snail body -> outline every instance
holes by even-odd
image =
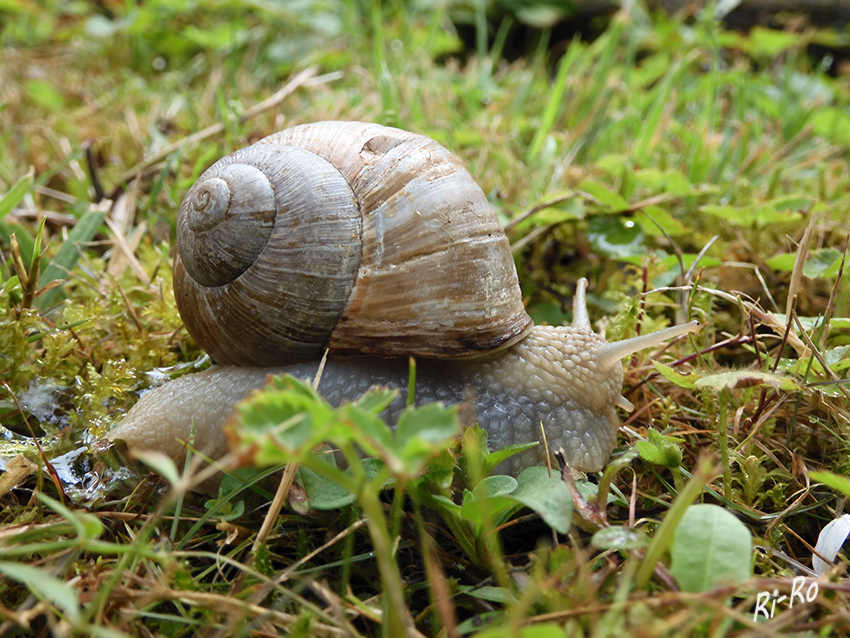
[[[175,297],[188,331],[220,365],[198,374],[188,375],[146,394],[109,435],[135,448],[156,449],[177,457],[194,430],[196,447],[215,458],[227,451],[222,429],[234,403],[264,384],[267,374],[285,372],[312,379],[325,349],[330,353],[317,390],[333,404],[356,398],[375,383],[401,390],[386,416],[393,423],[405,405],[409,356],[417,357],[416,402],[440,401],[461,405],[465,421],[487,428],[491,448],[539,440],[541,424],[550,450],[562,450],[570,466],[587,472],[602,469],[616,443],[617,407],[633,407],[622,395],[622,357],[698,328],[697,322],[610,344],[591,329],[586,308],[584,279],[577,286],[571,327],[535,326],[525,312],[508,240],[480,188],[453,155],[429,138],[382,126],[352,122],[323,122],[285,130],[220,160],[201,176],[184,199],[178,221],[178,250],[174,263]],[[515,472],[542,459],[542,446],[514,457],[504,471]]]

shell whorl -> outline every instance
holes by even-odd
[[[344,309],[359,267],[360,212],[350,187],[330,163],[307,150],[292,147],[270,146],[242,149],[220,161],[203,174],[184,200],[178,225],[178,252],[175,262],[175,296],[186,327],[201,346],[219,362],[240,365],[271,365],[309,359],[319,355]],[[221,201],[213,198],[230,191],[224,214],[220,213]],[[212,216],[218,223],[205,221]],[[298,282],[287,287],[283,282]]]
[[[276,206],[275,189],[266,174],[258,168],[249,164],[238,162],[224,166],[215,173],[196,182],[184,200],[178,226],[178,243],[184,266],[193,278],[204,286],[219,286],[233,281],[252,265],[264,249],[275,223]]]
[[[508,241],[484,194],[454,155],[428,137],[378,125],[355,122],[323,122],[286,129],[219,161],[203,174],[184,200],[178,225],[178,256],[175,260],[175,294],[188,331],[218,362],[245,365],[281,365],[316,358],[326,347],[335,353],[386,356],[467,357],[505,347],[524,337],[533,326],[524,309]],[[214,274],[195,275],[201,264],[211,264]]]

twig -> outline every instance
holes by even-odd
[[[290,462],[286,466],[277,491],[255,540],[252,549],[252,555],[256,555],[261,545],[265,543],[283,506],[287,499],[298,469],[299,463]]]
[[[50,478],[55,485],[62,505],[66,505],[68,501],[60,478],[54,467],[47,457],[39,442],[39,438],[35,434],[34,430],[21,405],[18,398],[7,383],[3,381],[2,385],[12,400],[23,419],[29,431],[38,454]]]
[[[146,285],[150,283],[150,278],[135,255],[135,251],[146,231],[146,222],[142,221],[139,225],[129,241],[125,238],[120,229],[108,216],[105,221],[112,233],[111,241],[115,250],[107,267],[107,273],[117,280],[121,275],[125,266],[129,265],[132,271],[141,282]]]
[[[85,153],[86,161],[95,195],[94,201],[99,202],[106,198],[97,170],[92,150],[92,142],[90,139],[83,142],[83,148]]]
[[[790,316],[792,311],[793,304],[801,284],[803,273],[803,268],[805,264],[812,233],[817,221],[817,216],[813,215],[810,219],[806,227],[798,248],[797,254],[791,276],[786,304],[786,316]]]
[[[528,209],[510,221],[505,225],[504,230],[507,232],[514,228],[518,224],[544,209],[558,205],[576,197],[589,198],[598,204],[598,200],[586,193],[575,191],[571,191],[567,193],[539,203]]]
[[[310,552],[296,561],[288,567],[278,576],[268,585],[275,586],[280,585],[291,577],[301,566],[310,561],[318,555],[366,524],[366,520],[361,518],[345,529],[321,546]],[[267,590],[263,593],[269,593]]]

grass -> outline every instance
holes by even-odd
[[[635,634],[657,636],[836,635],[850,630],[845,558],[818,580],[818,594],[803,606],[778,602],[773,617],[753,619],[760,591],[791,593],[794,575],[810,575],[812,549],[825,525],[843,514],[849,494],[837,478],[850,472],[846,374],[850,293],[844,272],[850,203],[850,101],[843,62],[811,54],[820,45],[840,52],[847,34],[806,27],[728,32],[710,11],[688,17],[620,11],[595,40],[556,40],[548,32],[513,63],[499,55],[518,26],[512,18],[487,18],[485,4],[424,9],[395,3],[311,2],[283,5],[234,2],[46,3],[47,9],[16,0],[3,3],[0,60],[0,415],[6,471],[0,482],[0,635],[345,635],[522,636]],[[591,316],[611,341],[695,317],[706,325],[701,333],[659,353],[641,352],[627,361],[624,394],[637,408],[625,419],[615,457],[605,474],[573,484],[557,506],[539,500],[546,483],[485,476],[492,467],[473,434],[426,449],[427,470],[400,445],[377,451],[399,461],[392,473],[366,464],[354,484],[295,449],[303,470],[286,503],[274,498],[276,484],[231,481],[213,500],[187,491],[179,469],[152,457],[153,474],[119,450],[95,451],[99,440],[158,375],[176,376],[206,361],[181,326],[170,286],[176,208],[198,173],[220,156],[291,124],[332,118],[380,121],[432,136],[462,158],[507,226],[530,313],[538,321],[567,321],[576,278],[589,277]],[[718,555],[675,531],[693,520],[695,503],[719,506],[744,523],[745,533],[707,509],[720,547],[746,547],[746,557],[724,583],[711,581],[727,567]],[[322,476],[345,489],[335,507],[304,497]],[[704,559],[707,584],[684,588],[682,553]],[[449,20],[468,14],[476,40],[464,46]],[[432,413],[417,429],[446,423]],[[268,402],[288,405],[284,390]]]

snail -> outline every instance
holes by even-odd
[[[490,449],[539,440],[541,424],[551,451],[561,450],[569,466],[586,472],[602,469],[615,446],[619,422],[617,408],[634,409],[622,395],[623,357],[699,328],[696,321],[612,344],[592,330],[586,306],[586,280],[577,283],[571,326],[535,326],[525,310],[508,240],[484,194],[457,158],[431,138],[375,124],[352,122],[321,122],[289,128],[222,158],[200,176],[181,204],[174,269],[174,296],[188,332],[218,364],[203,372],[184,376],[144,394],[107,438],[124,440],[131,449],[155,449],[178,458],[194,431],[194,446],[215,459],[228,451],[222,429],[235,403],[263,384],[271,371],[312,379],[325,350],[330,352],[317,390],[333,405],[355,398],[377,383],[401,390],[385,417],[393,423],[406,404],[409,356],[417,357],[415,402],[441,401],[461,405],[461,412],[488,431]],[[542,461],[542,445],[510,458],[500,470],[513,473]]]

